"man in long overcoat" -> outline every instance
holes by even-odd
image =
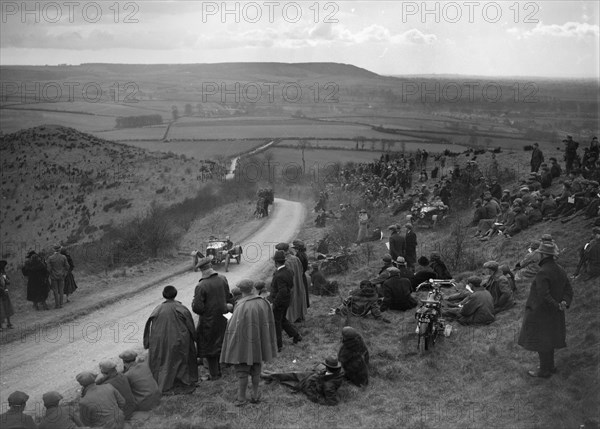
[[[540,166],[544,161],[544,157],[542,152],[539,148],[539,144],[537,142],[533,144],[533,149],[531,158],[530,163],[531,168],[531,172],[538,172]]]
[[[406,250],[405,239],[402,235],[398,233],[398,226],[394,224],[389,226],[388,228],[391,232],[389,240],[389,249],[392,261],[396,261],[399,256],[405,257]]]
[[[282,329],[293,339],[294,344],[302,340],[302,338],[296,329],[287,318],[288,309],[290,302],[291,291],[294,286],[293,273],[286,267],[286,255],[284,250],[277,250],[273,257],[276,269],[273,275],[270,294],[268,298],[272,305],[275,327],[278,351],[281,352],[282,346]]]
[[[296,253],[296,257],[300,260],[303,270],[302,277],[305,289],[306,303],[307,308],[310,307],[308,274],[307,274],[309,267],[308,257],[306,253],[306,247],[304,243],[300,240],[293,240],[292,246]]]
[[[48,281],[49,272],[44,262],[36,252],[32,250],[28,252],[23,268],[22,266],[22,274],[28,278],[27,289],[27,300],[33,302],[33,306],[37,311],[42,309],[49,310],[46,301],[49,291],[49,279]]]
[[[416,234],[413,230],[413,225],[408,222],[405,226],[406,231],[405,236],[405,246],[406,250],[405,253],[405,258],[407,265],[410,270],[414,270],[414,267],[417,262],[417,255],[416,251],[417,245],[417,238]]]
[[[573,297],[573,291],[565,270],[555,262],[556,250],[552,244],[542,243],[538,249],[540,269],[531,285],[530,293],[526,303],[526,307],[518,343],[527,350],[538,352],[540,365],[538,369],[528,371],[529,376],[547,378],[557,371],[554,362],[554,349],[566,348],[566,334],[565,311],[571,304]]]
[[[197,337],[198,357],[207,359],[211,381],[221,377],[221,372],[219,362],[223,340],[228,320],[223,316],[233,309],[232,297],[227,279],[212,269],[212,255],[199,261],[198,266],[202,272],[202,277],[196,287],[192,306],[192,310],[199,315],[197,330]]]
[[[237,403],[241,405],[246,402],[246,392],[249,375],[252,380],[252,402],[257,402],[260,398],[258,392],[262,363],[271,361],[277,354],[276,338],[274,317],[269,303],[262,297],[256,294],[251,280],[242,280],[237,286],[243,295],[236,303],[233,314],[227,325],[220,358],[220,362],[234,365],[239,381]]]
[[[287,319],[292,323],[304,320],[307,310],[306,292],[304,288],[303,273],[303,269],[301,261],[294,255],[289,252],[289,243],[280,243],[276,245],[276,250],[281,250],[285,252],[285,266],[289,269],[293,276],[293,286],[290,292],[290,301],[287,313]]]
[[[153,376],[157,382],[161,392],[186,393],[193,391],[198,378],[195,341],[196,335],[192,315],[186,307],[174,299],[177,294],[176,288],[169,285],[164,288],[163,293],[165,301],[154,309],[145,325],[143,343],[145,349],[149,349],[148,356],[148,363]]]

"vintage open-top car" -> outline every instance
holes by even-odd
[[[225,271],[228,272],[229,263],[232,258],[236,260],[238,264],[241,262],[242,248],[240,245],[234,245],[234,243],[229,240],[229,236],[226,236],[225,239],[218,239],[217,237],[211,236],[207,244],[206,251],[206,256],[213,255],[212,265],[216,265],[225,262]]]

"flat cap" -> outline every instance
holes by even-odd
[[[399,265],[405,266],[406,265],[406,261],[404,257],[400,256],[398,256],[398,258],[396,260],[396,264]]]
[[[254,282],[253,281],[248,279],[243,279],[245,280],[241,280],[237,285],[237,288],[243,293],[247,294],[251,292],[252,291],[254,286]]]
[[[276,250],[288,251],[289,249],[289,245],[290,244],[281,242],[282,243],[278,243],[275,247]]]
[[[541,240],[544,241],[548,241],[552,242],[553,240],[553,239],[551,235],[552,234],[544,234],[541,236]]]
[[[286,256],[286,255],[285,251],[281,250],[276,250],[273,257],[273,260],[277,262],[285,262]]]
[[[206,268],[210,266],[212,261],[214,258],[214,256],[212,255],[207,255],[209,256],[199,259],[199,260],[196,266],[201,269],[204,268]]]
[[[137,352],[136,352],[132,350],[127,350],[123,352],[118,356],[125,362],[131,362],[136,360],[137,356]]]
[[[85,387],[91,384],[94,384],[96,379],[96,375],[93,373],[89,371],[86,371],[79,373],[76,377],[77,382],[82,386]]]
[[[387,270],[390,274],[395,273],[400,273],[400,270],[396,267],[388,267]]]
[[[389,230],[394,230],[394,231],[398,229],[398,226],[395,224],[393,224],[389,226],[388,229]]]
[[[497,270],[499,266],[499,263],[495,261],[488,261],[484,263],[483,268],[487,268],[495,270]]]
[[[116,369],[116,364],[113,362],[109,360],[104,360],[99,363],[99,367],[101,372],[104,373],[106,373],[114,369]]]
[[[306,248],[304,242],[298,239],[297,239],[293,241],[292,246],[293,248],[301,250],[305,250]]]
[[[17,406],[25,404],[29,398],[29,396],[25,393],[21,391],[15,391],[9,395],[8,400],[9,405],[17,405]]]
[[[467,283],[472,285],[476,287],[478,287],[481,285],[482,281],[482,280],[480,277],[476,276],[471,276],[467,279]]]
[[[387,254],[383,256],[382,260],[385,262],[391,262],[392,260],[391,255]]]
[[[60,404],[59,403],[61,399],[62,401],[63,397],[59,392],[54,391],[50,391],[43,394],[42,398],[45,406],[47,407]]]

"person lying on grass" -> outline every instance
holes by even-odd
[[[300,392],[304,393],[311,401],[321,405],[326,405],[331,406],[338,405],[340,401],[338,391],[344,379],[344,372],[340,363],[335,357],[327,357],[322,365],[326,368],[321,370],[320,365],[312,371],[306,372],[295,372],[279,373],[264,371],[260,376],[268,382],[277,381],[291,388],[295,393]]]

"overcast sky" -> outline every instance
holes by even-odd
[[[427,2],[423,8],[421,1],[346,1],[326,2],[303,1],[227,2],[225,9],[222,2],[178,1],[155,1],[119,2],[83,1],[27,2],[27,10],[23,10],[21,1],[1,1],[2,19],[0,26],[0,64],[77,64],[89,62],[125,63],[205,63],[228,62],[336,62],[353,64],[381,74],[459,74],[501,76],[599,77],[599,7],[597,1],[488,2],[484,1]]]

